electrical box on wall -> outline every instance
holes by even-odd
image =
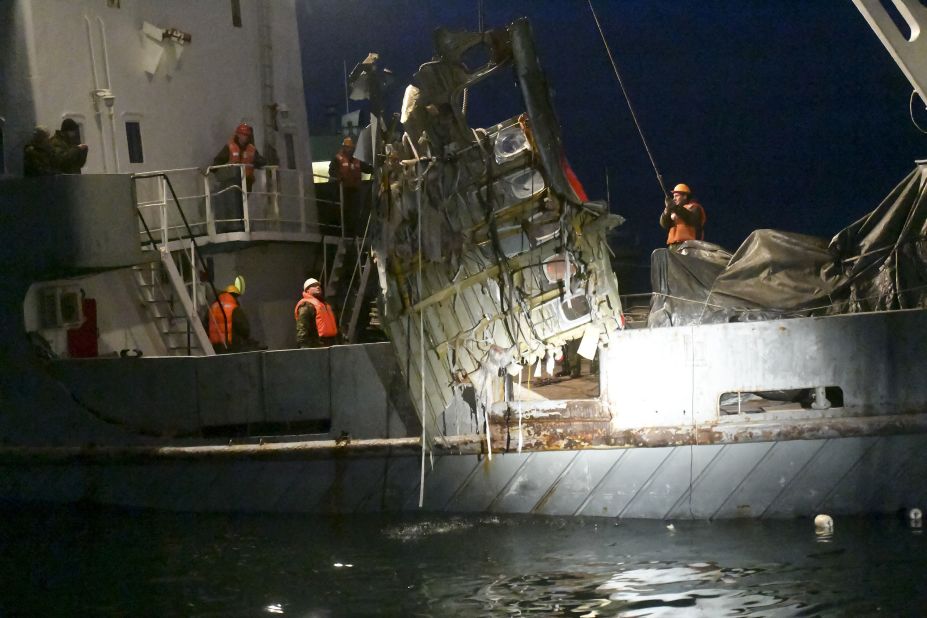
[[[81,325],[83,321],[81,295],[80,289],[76,287],[64,286],[50,286],[39,290],[39,322],[42,329],[75,328]]]

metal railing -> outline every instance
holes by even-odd
[[[165,195],[170,194],[171,202],[175,205],[183,233],[178,235],[177,240],[186,240],[188,244],[189,254],[184,251],[178,252],[186,262],[191,278],[187,292],[190,305],[188,311],[187,355],[191,354],[191,322],[198,319],[197,299],[198,299],[197,289],[198,273],[207,271],[207,266],[201,255],[191,226],[181,206],[181,199],[176,192],[170,178],[163,171],[133,175],[137,194],[140,181],[159,179]],[[149,249],[161,251],[170,260],[169,252],[165,254],[167,242],[166,230],[162,226],[162,240],[159,244],[144,218],[141,205],[137,205],[136,209],[144,235],[147,236]],[[218,300],[219,294],[211,280],[207,280],[206,284],[211,292],[213,302]],[[229,332],[229,327],[227,317],[222,313],[224,332]],[[167,204],[166,199],[161,212],[166,214]],[[165,215],[161,220],[167,220]],[[206,298],[208,304],[210,299]]]
[[[221,165],[204,168],[185,168],[145,173],[135,175],[138,210],[146,227],[160,236],[160,243],[167,243],[187,236],[187,225],[193,236],[218,240],[217,235],[232,232],[264,232],[311,237],[343,235],[343,206],[339,202],[317,198],[312,191],[307,191],[306,180],[302,172],[270,166],[254,170],[254,181],[249,190],[244,165]],[[141,230],[142,242],[146,242],[145,233]]]

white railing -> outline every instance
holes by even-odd
[[[289,237],[304,236],[307,240],[324,236],[340,236],[344,232],[343,208],[340,203],[316,198],[313,191],[307,192],[307,181],[301,172],[270,166],[254,170],[254,183],[248,192],[243,165],[223,165],[206,168],[187,168],[137,174],[135,178],[137,207],[148,228],[161,244],[187,237],[188,233],[180,212],[182,212],[194,236],[218,241],[217,235],[236,232],[253,233],[259,232],[274,233]],[[141,229],[143,243],[148,241],[146,233]]]

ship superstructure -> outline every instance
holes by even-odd
[[[8,192],[13,212],[43,215],[30,230],[33,254],[54,253],[75,231],[96,236],[42,272],[32,269],[32,286],[25,301],[25,328],[42,336],[57,357],[75,356],[67,334],[83,322],[81,297],[95,301],[96,354],[212,354],[201,323],[216,293],[240,275],[250,284],[243,301],[249,308],[254,339],[270,350],[294,346],[292,324],[275,316],[298,299],[300,283],[310,274],[329,282],[347,251],[337,205],[319,205],[315,198],[294,2],[217,2],[61,1],[18,0],[4,5],[0,29],[7,46],[0,103],[3,171],[8,179],[22,175],[23,149],[39,125],[53,133],[66,118],[75,121],[89,150],[82,178],[33,179],[19,196]],[[229,142],[239,122],[252,126],[255,146],[270,164],[257,172],[250,192],[240,166],[213,166],[213,158]],[[139,229],[135,239],[107,233],[107,226]],[[84,187],[91,193],[72,200]]]

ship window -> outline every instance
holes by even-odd
[[[844,406],[844,393],[841,387],[834,385],[823,387],[823,394],[816,388],[785,389],[766,391],[734,391],[721,394],[719,401],[719,411],[722,416],[736,416],[741,417],[745,415],[767,413],[793,413],[811,409],[819,409],[840,408]]]
[[[232,20],[234,27],[238,28],[242,27],[241,11],[240,4],[240,0],[231,0]]]
[[[286,156],[286,161],[287,169],[296,170],[296,161],[294,139],[292,133],[285,133],[284,137]]]
[[[127,145],[130,163],[144,163],[142,141],[140,127],[140,122],[136,121],[127,121],[125,124],[126,131]]]
[[[77,138],[79,143],[84,143],[83,128],[83,124],[82,120],[78,117],[66,116],[65,119],[68,118],[72,119],[77,125]]]
[[[79,326],[83,320],[81,309],[81,292],[73,288],[50,287],[44,289],[40,292],[39,301],[40,322],[42,328],[66,328]]]

